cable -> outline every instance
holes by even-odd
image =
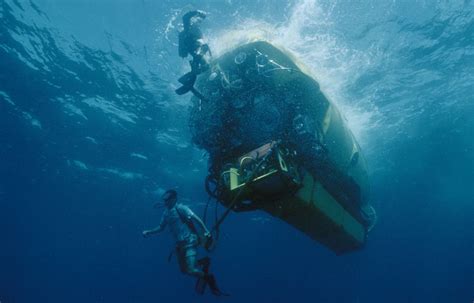
[[[213,197],[209,195],[205,208],[203,215],[203,221],[205,225],[206,223],[207,213],[210,202],[212,198]]]

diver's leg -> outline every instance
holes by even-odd
[[[197,261],[197,265],[201,268],[204,273],[208,273],[209,271],[210,264],[211,262],[209,257],[207,256],[202,258],[198,260]]]
[[[204,292],[206,284],[207,286],[208,284],[213,294],[219,296],[227,294],[222,293],[217,286],[217,284],[214,275],[207,273],[210,265],[210,258],[204,258],[198,261],[197,258],[197,246],[194,245],[183,248],[182,251],[183,253],[178,256],[183,259],[182,260],[184,264],[184,269],[183,273],[193,276],[198,278],[196,286],[196,291],[201,294]],[[206,270],[206,272],[201,269],[200,266],[204,267]]]
[[[198,75],[210,68],[209,67],[209,64],[204,56],[200,51],[199,48],[196,52],[192,53],[193,60],[190,63],[192,72],[196,75]]]
[[[190,61],[189,61],[191,68],[191,73],[195,74],[193,75],[197,75],[201,72],[199,70],[200,60],[200,55],[195,53],[193,53],[191,54],[193,59]]]
[[[176,250],[177,258],[180,270],[182,273],[186,274],[186,268],[187,268],[186,264],[186,260],[184,252],[185,251],[181,248],[177,248]]]
[[[189,275],[201,278],[205,276],[205,273],[198,267],[197,260],[197,251],[196,247],[192,246],[194,247],[189,247],[185,249],[185,273]]]
[[[209,69],[209,64],[205,56],[204,57],[205,53],[200,52],[198,59],[197,57],[198,61],[199,73],[202,73]]]
[[[204,279],[211,290],[212,293],[217,296],[229,296],[229,294],[224,293],[218,288],[216,280],[213,274],[207,274]]]

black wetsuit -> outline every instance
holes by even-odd
[[[204,43],[203,39],[203,35],[200,29],[196,23],[192,23],[192,18],[195,17],[201,18],[205,18],[205,13],[198,11],[193,11],[186,13],[183,17],[183,25],[184,29],[179,34],[179,56],[184,58],[190,55],[194,58],[190,63],[193,73],[198,74],[202,72],[208,68],[208,64],[204,57],[208,53],[210,53],[210,50],[207,44]]]

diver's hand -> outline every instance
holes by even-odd
[[[207,251],[210,251],[211,247],[212,246],[214,241],[212,235],[209,231],[207,231],[204,233],[204,237],[203,246]]]
[[[151,235],[151,231],[147,230],[144,230],[142,233],[143,237],[146,238]]]
[[[204,237],[205,241],[207,244],[208,245],[209,245],[213,242],[213,238],[212,234],[208,231],[204,233]]]

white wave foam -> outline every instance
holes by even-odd
[[[65,103],[64,106],[65,109],[67,113],[68,113],[71,115],[76,115],[84,119],[84,120],[88,120],[87,116],[85,115],[81,109],[74,105],[70,103]]]
[[[32,116],[32,114],[26,111],[23,111],[22,114],[24,119],[25,119],[30,122],[31,125],[40,129],[42,129],[42,125],[40,121]]]
[[[84,138],[92,143],[97,145],[98,143],[96,139],[92,137],[88,136],[87,136]]]
[[[97,171],[102,172],[108,173],[119,177],[124,179],[129,180],[139,179],[143,178],[143,175],[139,173],[129,172],[130,171],[125,171],[115,168],[98,168]]]
[[[1,99],[5,101],[11,105],[15,106],[15,104],[12,100],[10,96],[5,92],[4,91],[0,91],[0,99]]]
[[[174,146],[178,149],[184,149],[189,147],[189,144],[184,141],[185,139],[182,138],[177,130],[168,130],[168,132],[167,133],[163,132],[156,135],[156,140],[161,143],[164,144]],[[175,133],[174,135],[171,133]]]
[[[144,177],[143,174],[134,172],[126,171],[122,170],[118,168],[108,168],[94,167],[83,162],[79,160],[67,160],[67,164],[80,170],[85,172],[86,171],[93,172],[104,173],[116,176],[123,179],[130,180],[141,179]]]
[[[147,158],[146,156],[139,153],[133,152],[130,155],[130,157],[139,159],[144,160],[148,160],[148,156]]]
[[[79,169],[84,171],[89,170],[89,168],[84,162],[77,160],[73,160],[69,161],[68,159],[68,164],[71,165],[72,165]]]
[[[82,100],[82,102],[88,105],[93,108],[100,109],[103,113],[111,115],[124,121],[132,123],[136,123],[136,119],[139,119],[135,114],[128,112],[119,108],[112,102],[104,99],[104,98],[98,96],[94,98],[87,98]]]

